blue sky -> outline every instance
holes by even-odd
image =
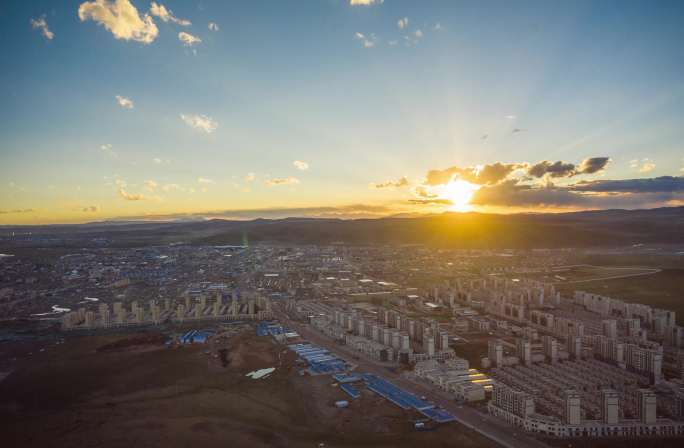
[[[292,214],[320,214],[320,206],[339,210],[339,217],[442,210],[452,198],[439,185],[425,185],[427,171],[507,162],[532,165],[545,160],[577,164],[586,158],[605,157],[611,159],[599,172],[526,180],[522,164],[516,176],[503,179],[518,190],[535,189],[535,201],[485,201],[485,189],[503,186],[472,179],[482,197],[472,202],[484,210],[559,209],[680,205],[684,147],[684,5],[680,2],[479,2],[387,0],[363,7],[346,0],[233,2],[182,0],[156,2],[188,26],[151,14],[151,2],[130,1],[142,21],[147,14],[158,31],[146,42],[116,35],[95,17],[78,18],[81,4],[114,9],[128,1],[8,1],[0,5],[0,96],[4,101],[0,113],[0,223],[70,222],[133,216],[218,213],[249,210],[293,209]],[[539,189],[563,189],[575,183],[617,179],[663,178],[677,177],[656,196],[621,190],[619,201],[575,192],[564,201],[545,201]],[[178,37],[182,31],[202,41],[187,46]],[[120,107],[116,95],[132,100],[133,108]],[[307,162],[307,170],[297,169],[294,161]],[[389,180],[395,187],[375,188]],[[216,125],[206,132],[205,119]],[[416,192],[422,185],[432,190]]]

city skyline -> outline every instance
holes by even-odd
[[[533,212],[615,208],[641,208],[684,205],[684,91],[681,17],[684,7],[678,2],[658,2],[658,8],[644,2],[576,2],[551,6],[543,2],[526,2],[512,10],[502,2],[479,3],[338,0],[289,2],[119,1],[18,1],[0,7],[3,67],[0,90],[5,106],[0,111],[0,225],[86,222],[115,219],[334,217],[372,217],[452,211]]]

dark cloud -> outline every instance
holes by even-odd
[[[534,177],[539,178],[546,176],[555,178],[570,177],[581,174],[594,174],[604,169],[610,161],[610,157],[593,157],[584,159],[578,166],[572,163],[560,161],[553,162],[547,161],[541,161],[529,167],[527,174]]]
[[[431,170],[427,172],[425,184],[432,186],[446,184],[457,174],[463,170],[460,167],[455,166],[442,170]]]
[[[663,206],[677,204],[684,200],[684,178],[637,179],[636,185],[629,180],[625,181],[606,181],[586,182],[565,187],[553,186],[539,186],[523,184],[519,184],[511,180],[492,186],[485,186],[476,191],[471,201],[471,205],[535,208],[553,207],[558,208],[639,208]]]
[[[570,185],[554,185],[553,179],[595,174],[605,169],[610,162],[610,157],[591,157],[583,160],[578,164],[561,161],[542,161],[532,165],[524,163],[505,163],[499,162],[483,166],[462,168],[455,166],[442,170],[433,170],[428,173],[426,181],[413,189],[415,199],[410,202],[417,204],[437,204],[442,198],[440,187],[454,178],[462,179],[480,186],[469,203],[478,206],[490,206],[513,207],[532,209],[537,208],[640,208],[679,205],[684,202],[684,176],[678,177],[668,176],[646,179],[604,180],[583,181]],[[524,176],[512,174],[517,170],[524,170]]]
[[[575,191],[588,192],[610,192],[633,193],[656,193],[679,192],[684,192],[684,177],[662,176],[662,177],[639,179],[607,180],[585,181],[569,186],[568,188]]]
[[[547,175],[554,178],[563,177],[570,177],[576,174],[576,168],[574,164],[560,161],[555,162],[545,161],[541,161],[529,167],[527,171],[527,174],[534,177],[539,178],[543,177]]]
[[[482,185],[492,185],[500,182],[508,177],[511,173],[517,169],[525,167],[525,164],[513,163],[505,163],[497,162],[493,164],[484,165],[477,173],[474,179],[465,179],[474,183]]]
[[[382,183],[378,183],[372,184],[375,188],[381,189],[386,188],[398,188],[405,187],[409,185],[409,181],[407,177],[402,177],[397,180],[393,181],[387,181]]]
[[[553,187],[537,187],[529,185],[522,185],[513,180],[509,180],[500,184],[492,186],[486,186],[481,188],[475,192],[470,203],[474,205],[504,206],[519,207],[535,207],[566,206],[579,205],[585,202],[585,198],[581,194],[572,192],[563,188]]]
[[[577,174],[593,174],[600,171],[604,169],[610,161],[610,157],[595,157],[591,158],[587,158],[582,161],[577,169]]]
[[[496,162],[496,163],[484,165],[479,167],[470,167],[462,168],[457,166],[453,166],[444,170],[432,170],[427,173],[425,184],[431,186],[447,184],[454,176],[475,184],[482,185],[493,185],[507,178],[511,173],[517,169],[526,167],[526,164],[516,163],[508,163]]]

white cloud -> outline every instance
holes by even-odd
[[[83,22],[87,20],[92,20],[101,25],[106,29],[111,32],[116,39],[139,41],[146,44],[152,43],[158,35],[158,29],[151,16],[146,13],[141,17],[135,6],[131,4],[129,0],[94,0],[84,2],[79,6],[78,13],[79,19]]]
[[[439,22],[434,25],[433,30],[438,31],[442,30],[442,27],[440,23]]]
[[[154,191],[157,187],[158,186],[157,182],[156,182],[152,180],[146,180],[144,183],[146,189],[150,191]]]
[[[52,40],[55,34],[49,30],[48,25],[45,19],[45,15],[44,15],[37,19],[30,19],[30,24],[33,29],[40,29],[42,36],[48,40]]]
[[[119,195],[124,199],[130,201],[138,201],[146,199],[144,198],[146,197],[141,194],[135,194],[127,192],[123,186],[120,186],[118,190]]]
[[[282,178],[278,178],[270,179],[266,181],[266,185],[270,186],[289,185],[298,184],[301,182],[297,178],[290,176],[291,177]]]
[[[100,149],[104,152],[109,156],[113,158],[119,157],[118,156],[118,154],[112,149],[112,145],[110,144],[104,144],[100,146]]]
[[[645,162],[641,167],[639,170],[639,172],[643,173],[647,173],[653,171],[656,167],[655,163],[649,162]]]
[[[208,27],[209,30],[212,31],[219,31],[220,28],[219,27],[215,22],[209,22]]]
[[[305,171],[309,169],[309,165],[307,162],[298,160],[294,160],[293,164],[298,170]]]
[[[400,29],[403,29],[407,27],[409,23],[409,21],[408,17],[404,17],[404,18],[398,20],[397,24]]]
[[[134,104],[132,100],[126,97],[120,96],[121,95],[116,95],[115,97],[120,107],[127,109],[132,109],[134,108]]]
[[[198,183],[203,184],[212,184],[215,182],[211,179],[206,178],[202,177],[199,177],[197,180]]]
[[[631,168],[637,170],[641,173],[648,173],[652,171],[656,168],[656,164],[651,161],[647,158],[643,158],[641,161],[638,159],[634,159],[629,162]]]
[[[184,45],[189,47],[202,42],[202,40],[198,37],[192,35],[186,32],[181,32],[178,34],[178,38]]]
[[[383,0],[350,0],[350,5],[355,6],[370,6],[376,4],[381,4],[385,1]]]
[[[512,120],[514,120],[518,117],[515,115],[507,115],[505,118]]]
[[[377,39],[374,34],[372,34],[368,37],[363,34],[359,32],[355,32],[355,37],[357,40],[361,40],[365,48],[370,48],[374,47]]]
[[[211,118],[205,115],[197,114],[188,114],[190,115],[181,114],[180,116],[183,121],[188,125],[196,129],[206,133],[211,133],[217,129],[218,123]]]
[[[161,4],[157,4],[156,2],[152,2],[150,8],[150,13],[154,16],[160,18],[164,22],[171,22],[183,26],[188,26],[192,23],[188,20],[178,18],[174,16],[172,11],[168,10],[165,6]]]
[[[423,32],[419,29],[415,31],[414,34],[417,39],[419,39],[423,37]]]
[[[161,187],[163,191],[168,193],[169,192],[178,190],[182,190],[182,188],[177,184],[166,184]]]
[[[251,172],[247,174],[244,179],[247,182],[253,182],[256,178],[256,177],[255,173]]]

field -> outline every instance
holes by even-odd
[[[455,423],[444,425],[433,431],[415,432],[410,421],[419,417],[390,404],[367,390],[346,409],[335,409],[333,401],[348,398],[339,388],[332,386],[330,377],[299,376],[294,354],[266,337],[258,338],[249,330],[229,339],[224,346],[226,357],[215,357],[206,345],[171,349],[161,344],[164,338],[155,333],[82,337],[70,335],[64,344],[42,341],[0,344],[0,356],[9,357],[12,373],[0,383],[0,430],[4,447],[64,447],[103,446],[108,447],[187,446],[315,447],[322,443],[329,447],[364,446],[370,447],[435,446],[485,447],[492,445],[485,438]],[[275,373],[265,379],[253,380],[245,376],[247,372],[264,367],[276,367]]]
[[[551,272],[547,272],[535,274],[520,274],[527,277],[546,282],[550,282],[560,286],[568,284],[575,285],[578,289],[587,282],[652,275],[661,269],[653,267],[629,266],[603,266],[595,265],[579,264],[577,265],[561,266],[554,268]]]
[[[636,302],[675,311],[677,315],[677,320],[680,325],[684,325],[684,269],[664,269],[659,272],[649,275],[607,280],[591,281],[566,285],[557,285],[560,291],[566,294],[571,294],[575,290],[581,290],[621,299],[630,302]]]

